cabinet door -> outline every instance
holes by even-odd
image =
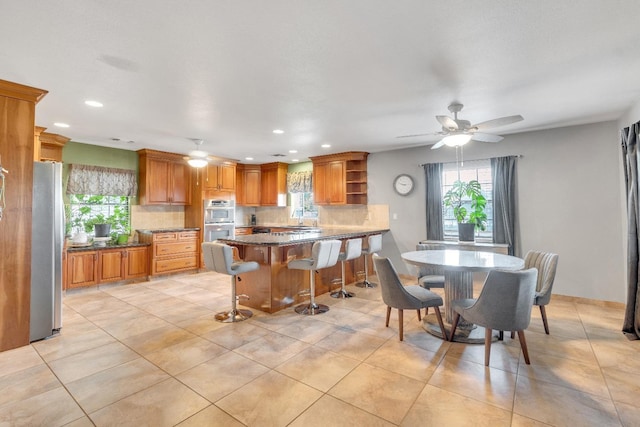
[[[261,170],[245,170],[244,173],[244,189],[243,187],[244,204],[250,206],[259,206],[261,201]]]
[[[203,171],[203,176],[204,188],[208,190],[218,190],[220,185],[219,180],[219,174],[218,165],[212,164],[208,164],[206,168]]]
[[[67,288],[73,288],[94,285],[97,283],[97,252],[93,251],[89,252],[67,253],[67,277],[68,279]]]
[[[277,169],[266,169],[261,172],[261,200],[260,204],[264,206],[273,206],[277,205]]]
[[[346,204],[346,173],[345,162],[341,161],[335,161],[328,164],[329,166],[327,180],[325,187],[329,189],[329,204]]]
[[[219,191],[227,191],[231,192],[235,191],[236,187],[236,169],[235,165],[230,165],[224,164],[219,166],[218,170],[219,184]]]
[[[101,250],[98,257],[99,261],[98,268],[100,282],[104,282],[115,281],[124,279],[123,261],[125,252],[120,249],[115,250]]]
[[[152,159],[147,159],[146,184],[146,204],[169,204],[171,201],[171,194],[169,190],[171,186],[171,177],[170,162],[166,160]]]
[[[125,279],[148,276],[148,251],[146,247],[137,247],[135,248],[129,248],[126,250],[124,263],[125,269],[124,276],[125,274]]]
[[[190,167],[187,163],[172,162],[171,165],[172,177],[170,189],[171,195],[171,204],[178,205],[187,205],[191,203],[190,180]]]
[[[321,205],[325,205],[329,203],[329,194],[326,187],[326,183],[328,175],[327,170],[328,170],[328,166],[327,162],[322,164],[313,164],[313,184],[314,200],[314,204]]]

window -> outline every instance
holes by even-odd
[[[481,185],[482,192],[487,200],[485,211],[487,215],[487,226],[485,231],[480,230],[476,230],[476,237],[482,240],[492,241],[493,237],[493,212],[492,189],[493,189],[491,163],[489,159],[484,160],[466,161],[461,165],[454,163],[447,163],[443,164],[442,178],[442,195],[446,194],[456,180],[466,181],[477,180]],[[458,231],[457,222],[453,214],[453,208],[445,208],[443,205],[443,226],[445,239],[457,239],[458,235]],[[468,210],[470,207],[470,200],[467,206]]]
[[[306,218],[316,219],[318,216],[318,212],[317,208],[313,203],[313,192],[301,192],[299,193],[290,193],[291,201],[291,218],[297,218],[301,219]]]
[[[90,235],[94,232],[94,224],[101,223],[106,223],[111,224],[111,233],[112,237],[116,237],[120,233],[130,233],[130,196],[114,196],[71,194],[69,196],[69,203],[65,206],[66,214],[66,234],[71,235],[79,231],[84,231]]]

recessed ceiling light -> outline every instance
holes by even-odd
[[[277,129],[273,130],[273,133],[276,134],[283,134],[284,132],[284,131],[280,129]]]
[[[68,128],[71,126],[65,123],[60,122],[56,122],[55,124],[54,122],[54,126],[64,128]]]
[[[329,148],[332,146],[329,144],[322,144],[321,147],[324,148]]]
[[[289,153],[294,154],[298,152],[297,150],[289,150]]]
[[[292,159],[292,162],[299,162],[299,159]]]
[[[88,106],[95,107],[100,108],[98,107],[103,107],[103,104],[100,102],[92,100],[88,100],[84,103]]]
[[[245,160],[253,160],[253,157],[245,157]]]

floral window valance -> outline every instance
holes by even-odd
[[[86,165],[74,164],[69,164],[69,171],[67,189],[67,194],[84,194],[114,196],[137,196],[137,178],[135,170],[120,169]]]
[[[304,171],[302,172],[293,172],[287,174],[287,192],[292,193],[307,193],[312,192],[312,171]]]

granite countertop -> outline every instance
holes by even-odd
[[[125,244],[121,245],[115,244],[108,244],[104,246],[97,246],[93,244],[85,246],[67,246],[66,248],[67,252],[75,252],[86,251],[103,250],[124,248],[145,246],[149,246],[149,243],[136,243],[132,242]]]
[[[144,234],[146,234],[163,233],[168,232],[172,232],[193,231],[198,231],[201,229],[198,227],[185,227],[181,228],[175,228],[153,229],[139,229],[135,230],[139,233]]]
[[[256,246],[286,246],[314,242],[318,240],[337,239],[345,239],[349,238],[360,237],[387,232],[390,229],[376,228],[340,228],[318,227],[319,231],[305,231],[285,233],[271,233],[244,235],[237,236],[233,239],[218,239],[219,241],[230,244]],[[278,228],[275,226],[266,228]],[[280,227],[283,228],[293,228],[291,227]]]

